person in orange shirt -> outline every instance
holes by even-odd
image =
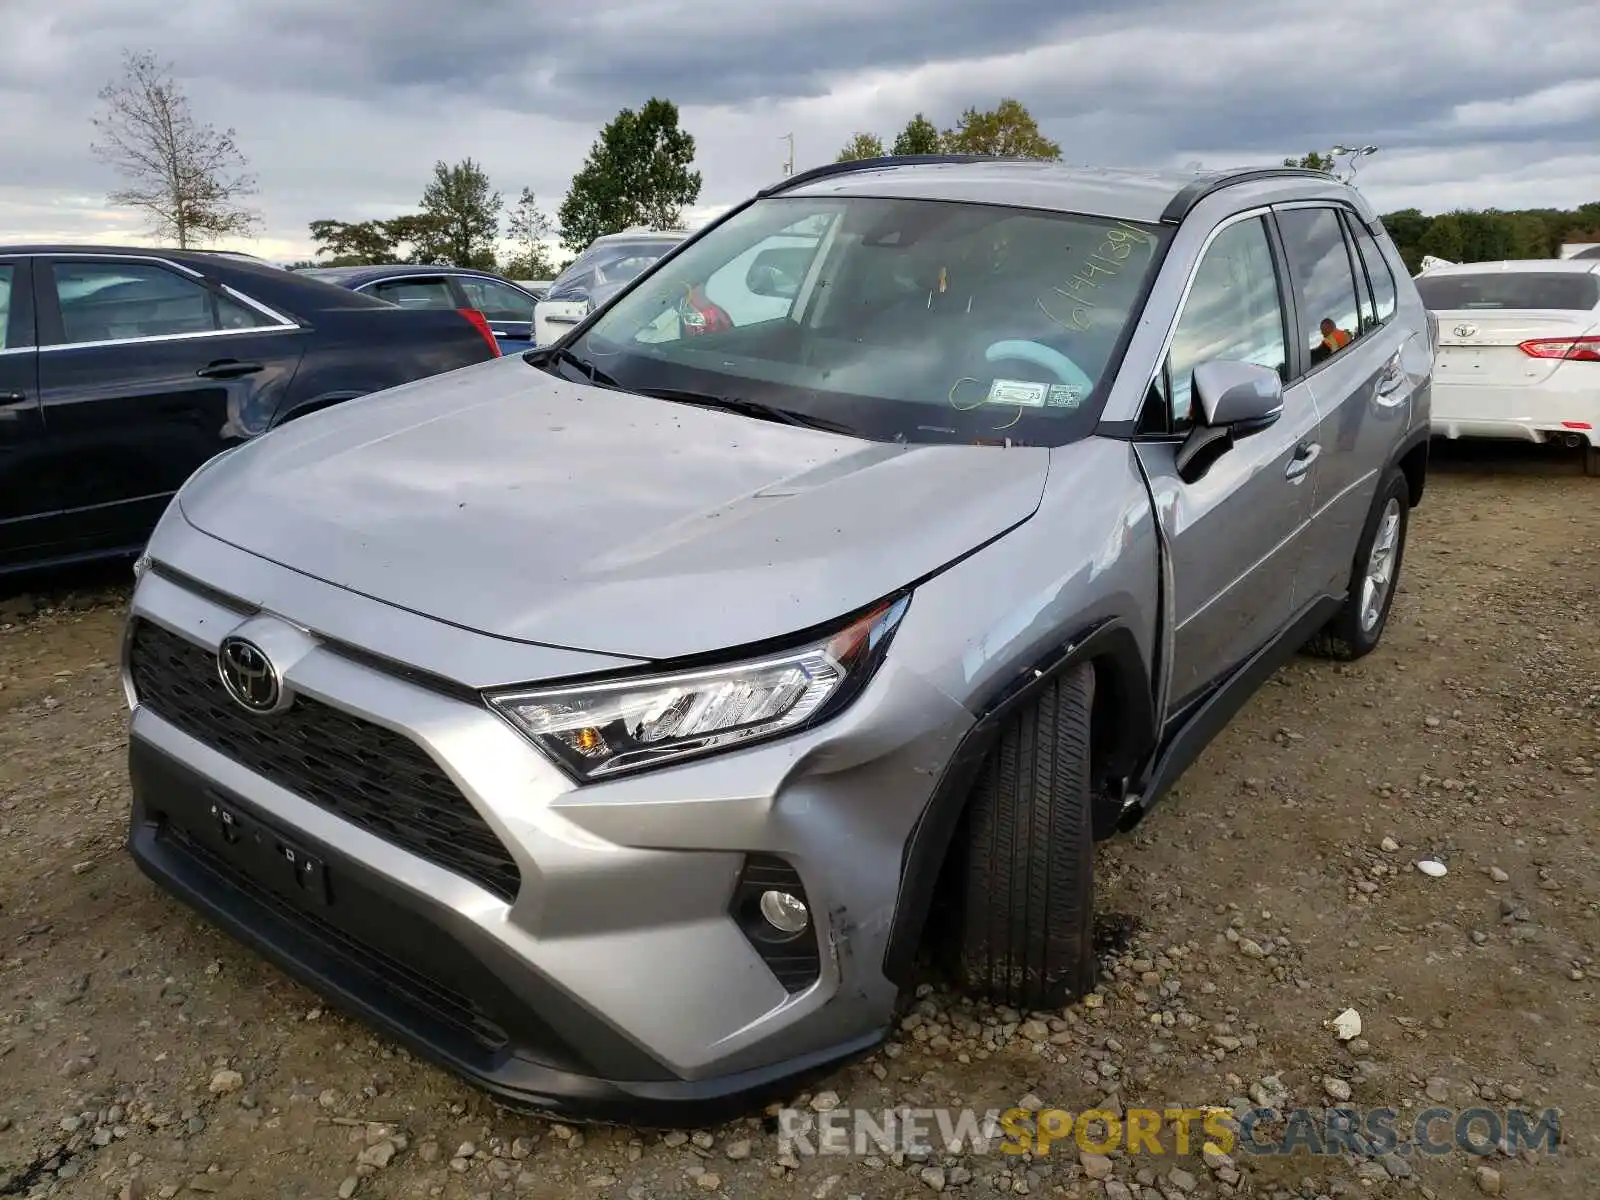
[[[1323,318],[1320,324],[1320,328],[1322,335],[1322,344],[1329,354],[1334,353],[1348,345],[1351,340],[1351,335],[1336,325],[1331,318]]]

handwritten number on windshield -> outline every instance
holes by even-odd
[[[1069,332],[1085,332],[1090,328],[1091,311],[1099,306],[1084,293],[1096,291],[1102,286],[1098,280],[1115,278],[1132,255],[1135,243],[1146,247],[1146,259],[1153,251],[1154,243],[1148,234],[1130,225],[1121,224],[1106,231],[1104,238],[1094,251],[1088,254],[1063,286],[1053,286],[1051,292],[1068,300],[1071,306],[1070,320],[1064,320],[1053,312],[1042,297],[1036,297],[1037,306],[1051,321]]]

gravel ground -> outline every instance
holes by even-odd
[[[1413,1114],[1431,1105],[1561,1109],[1559,1153],[1267,1157],[1082,1155],[1067,1142],[1031,1159],[998,1153],[784,1158],[771,1118],[685,1135],[566,1127],[498,1112],[475,1093],[343,1018],[147,884],[125,855],[124,711],[114,662],[126,588],[105,578],[0,597],[0,1196],[221,1197],[854,1197],[1039,1195],[1144,1200],[1223,1196],[1600,1196],[1600,884],[1596,771],[1600,756],[1600,484],[1546,458],[1499,453],[1440,461],[1412,531],[1403,585],[1383,648],[1350,667],[1298,659],[1271,681],[1135,835],[1106,844],[1098,858],[1100,905],[1109,914],[1103,986],[1060,1013],[1021,1014],[968,1003],[925,984],[886,1049],[796,1100],[800,1107],[1108,1107],[1347,1103]],[[1346,1007],[1362,1014],[1362,1035],[1342,1042],[1325,1025]],[[1441,878],[1414,869],[1426,857],[1448,866]]]

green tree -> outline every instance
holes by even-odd
[[[248,161],[236,145],[234,129],[220,130],[195,119],[186,96],[174,79],[170,65],[160,63],[151,54],[124,52],[123,75],[98,93],[103,112],[91,122],[99,135],[90,150],[124,179],[124,186],[108,193],[108,203],[143,212],[154,236],[183,248],[203,245],[225,236],[249,235],[259,223],[259,215],[242,205],[241,199],[256,192],[256,181],[246,170]]]
[[[1298,158],[1291,157],[1284,159],[1284,166],[1310,169],[1330,173],[1334,173],[1335,161],[1332,155],[1314,150]]]
[[[939,153],[942,148],[941,136],[936,126],[920,112],[914,116],[897,136],[893,144],[892,153],[896,155],[922,155]]]
[[[971,107],[965,110],[954,128],[945,130],[941,138],[945,151],[999,157],[1016,157],[1060,161],[1061,146],[1042,134],[1035,119],[1017,99],[1005,98],[993,110],[981,111]]]
[[[417,253],[427,259],[456,266],[492,270],[495,265],[495,247],[499,234],[499,217],[504,203],[500,193],[493,190],[488,176],[476,162],[468,158],[452,166],[441,160],[435,164],[433,177],[423,192],[420,208],[425,222],[413,232]]]
[[[658,230],[679,227],[684,209],[697,201],[703,183],[701,173],[693,170],[695,139],[679,127],[679,113],[675,103],[654,97],[637,110],[623,109],[600,133],[558,211],[563,246],[579,252],[599,236],[641,225]]]
[[[502,267],[502,274],[513,278],[530,279],[552,279],[556,273],[546,242],[554,236],[553,224],[549,216],[541,210],[533,190],[524,187],[517,202],[508,212],[508,233],[517,248]]]
[[[1467,241],[1467,234],[1458,213],[1448,213],[1433,218],[1419,245],[1422,253],[1455,262],[1465,261]]]
[[[840,152],[835,161],[840,162],[857,161],[885,156],[885,152],[882,140],[872,133],[858,132]]]
[[[396,258],[396,242],[385,221],[371,221],[353,223],[325,219],[309,222],[310,239],[317,244],[317,256],[328,255],[330,260],[322,265],[362,265],[394,262]]]
[[[450,261],[441,249],[446,240],[436,219],[428,214],[408,214],[389,219],[351,223],[327,219],[310,222],[309,228],[312,241],[318,244],[318,256],[326,255],[323,266],[370,265],[401,262],[445,263]]]

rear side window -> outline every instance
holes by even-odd
[[[1370,284],[1377,322],[1384,322],[1394,313],[1397,302],[1397,286],[1391,269],[1373,235],[1360,219],[1347,213],[1347,222],[1353,234],[1358,254]]]
[[[53,268],[65,343],[78,344],[253,328],[273,323],[262,313],[213,293],[194,280],[153,264],[96,262],[56,262]]]
[[[1363,332],[1359,318],[1359,302],[1350,253],[1338,212],[1330,206],[1281,210],[1276,216],[1294,284],[1298,308],[1300,342],[1314,367],[1343,351]]]
[[[1420,277],[1415,283],[1424,303],[1429,310],[1512,309],[1568,311],[1588,311],[1600,304],[1600,278],[1593,274],[1546,271],[1495,271],[1478,274],[1456,274]]]
[[[495,280],[461,275],[457,280],[472,307],[476,308],[492,321],[513,322],[532,322],[534,299],[514,288]]]
[[[6,349],[11,315],[11,298],[14,267],[8,264],[0,264],[0,349]]]
[[[366,290],[371,294],[379,298],[406,308],[455,309],[458,304],[446,280],[441,277],[420,278],[388,281],[374,285]]]

